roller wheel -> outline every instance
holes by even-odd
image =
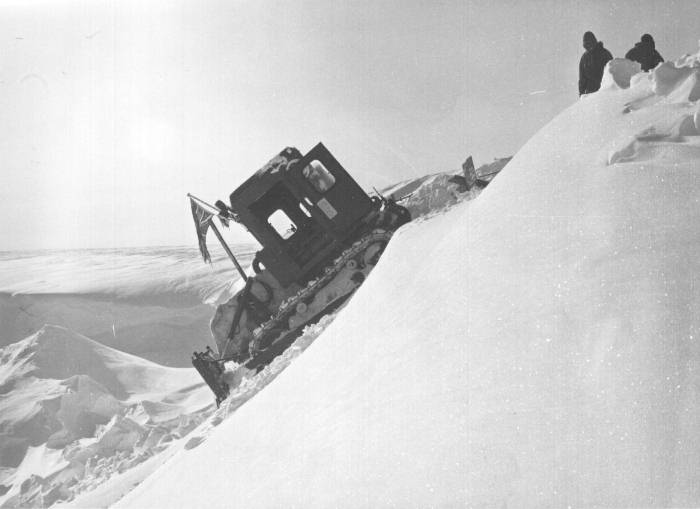
[[[386,247],[387,243],[386,241],[379,241],[373,243],[368,246],[363,255],[363,260],[365,265],[370,266],[376,265],[383,252]]]

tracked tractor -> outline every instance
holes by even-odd
[[[211,322],[211,331],[217,348],[193,353],[192,362],[214,393],[218,406],[232,389],[225,365],[257,373],[288,348],[306,327],[341,306],[365,280],[396,230],[411,219],[409,211],[391,199],[367,194],[324,146],[320,142],[304,156],[296,148],[286,148],[230,194],[230,206],[219,200],[214,207],[191,196],[192,208],[203,256],[209,259],[205,241],[207,230],[212,228],[235,264],[245,282],[244,288],[226,302],[219,305]],[[213,222],[215,216],[226,226],[230,220],[242,224],[257,240],[262,247],[252,261],[252,275],[248,275],[239,265]]]

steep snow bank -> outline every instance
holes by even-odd
[[[274,382],[211,433],[206,441],[177,455],[119,503],[118,507],[369,507],[484,506],[488,507],[643,506],[697,506],[700,502],[700,441],[696,435],[700,425],[700,314],[700,229],[700,142],[695,94],[700,55],[630,78],[628,89],[624,75],[609,76],[607,89],[581,99],[539,132],[472,205],[458,205],[442,216],[408,225],[394,238],[376,270],[345,309],[314,344]],[[609,72],[629,73],[627,66],[615,66]]]

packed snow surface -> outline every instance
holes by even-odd
[[[698,119],[700,55],[691,55],[642,75],[634,65],[613,60],[601,91],[577,101],[531,139],[476,201],[406,226],[395,236],[373,274],[318,340],[259,394],[210,431],[197,446],[181,450],[119,503],[117,507],[593,507],[700,506],[700,346],[700,256],[700,127]]]

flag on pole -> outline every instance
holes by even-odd
[[[205,262],[211,263],[211,257],[206,244],[206,237],[212,218],[215,214],[203,206],[204,205],[201,201],[190,195],[189,196],[191,203],[192,212],[199,243],[199,248]]]

